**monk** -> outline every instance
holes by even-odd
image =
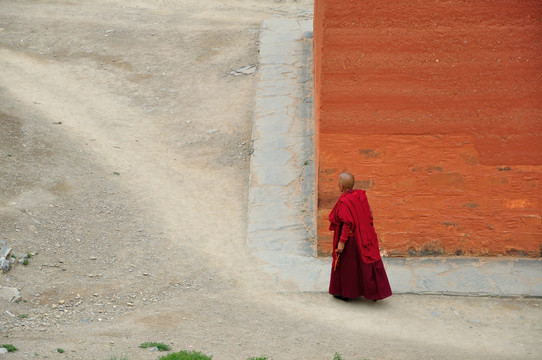
[[[342,193],[329,216],[330,223],[330,230],[334,232],[333,241],[333,260],[329,291],[334,297],[345,301],[362,296],[375,301],[383,299],[392,295],[391,289],[380,254],[377,235],[374,228],[372,215],[365,190],[354,190],[355,179],[351,173],[344,172],[339,175],[339,189]]]

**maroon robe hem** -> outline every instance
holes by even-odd
[[[339,257],[339,261],[334,270],[332,267],[329,291],[330,295],[338,295],[349,298],[357,298],[362,296],[371,300],[381,300],[392,295],[392,293],[382,259],[370,264],[364,264],[358,256],[357,245],[352,237],[345,244],[345,248]]]

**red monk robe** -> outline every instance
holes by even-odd
[[[332,266],[329,293],[335,296],[346,298],[354,298],[362,296],[368,299],[377,300],[383,299],[392,295],[391,288],[380,255],[377,235],[373,226],[373,220],[365,190],[349,190],[342,194],[329,215],[330,224],[330,230],[334,231],[333,244],[333,249],[337,248],[339,241],[343,242],[345,246],[336,266]],[[333,251],[333,264],[335,265],[337,254]]]

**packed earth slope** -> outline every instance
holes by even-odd
[[[192,349],[212,354],[214,359],[246,359],[252,356],[268,356],[274,359],[331,359],[336,351],[346,359],[450,358],[535,359],[542,353],[539,300],[397,296],[376,304],[358,299],[350,304],[336,302],[325,293],[279,293],[257,263],[244,252],[254,87],[258,74],[240,74],[234,70],[257,63],[259,26],[265,18],[311,18],[312,1],[114,1],[0,1],[0,241],[12,248],[14,255],[33,254],[26,266],[15,263],[7,273],[0,275],[0,286],[20,289],[22,301],[13,303],[1,298],[0,329],[3,344],[14,344],[19,350],[5,358],[84,359],[156,359],[159,354],[137,347],[145,341],[169,343],[173,350]]]

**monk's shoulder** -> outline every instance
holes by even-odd
[[[352,190],[351,192],[347,193],[344,194],[344,197],[353,200],[358,199],[358,200],[367,198],[365,190]]]

